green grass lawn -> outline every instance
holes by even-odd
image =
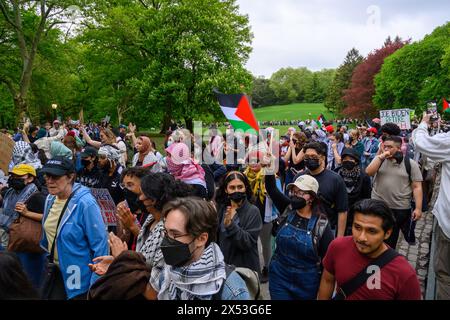
[[[283,105],[279,105],[259,108],[254,110],[255,116],[258,121],[265,121],[290,120],[294,120],[317,119],[320,114],[322,113],[328,121],[335,117],[329,112],[327,110],[322,103],[295,103],[297,104]]]

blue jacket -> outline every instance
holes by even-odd
[[[60,269],[62,274],[68,299],[73,298],[88,291],[90,287],[98,278],[96,274],[90,271],[88,264],[92,262],[93,258],[101,256],[108,255],[109,251],[107,233],[105,225],[98,204],[88,188],[75,183],[73,188],[76,192],[70,201],[60,223],[57,234],[56,245]],[[43,227],[56,197],[48,194],[46,201],[42,225]],[[44,231],[40,245],[48,254],[48,242],[46,233]]]

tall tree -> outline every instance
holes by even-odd
[[[276,103],[276,98],[274,90],[270,86],[270,80],[263,77],[259,77],[254,79],[253,84],[252,95],[251,93],[252,99],[252,104],[255,108],[272,105]]]
[[[393,42],[390,37],[385,42],[382,48],[376,50],[370,53],[355,69],[352,76],[350,88],[344,91],[345,95],[343,99],[347,106],[343,111],[343,114],[353,117],[359,117],[365,114],[373,116],[376,115],[377,111],[372,102],[373,96],[375,93],[374,77],[380,70],[385,58],[389,56],[409,42],[409,40],[405,41],[398,37],[397,36]]]
[[[194,117],[200,119],[208,114],[223,118],[211,89],[216,87],[225,92],[231,92],[250,91],[252,76],[243,66],[248,59],[250,51],[251,36],[248,17],[240,14],[235,0],[193,0],[189,1],[173,0],[171,1],[161,1],[159,10],[147,10],[149,16],[142,28],[146,31],[144,45],[149,53],[150,58],[140,85],[140,91],[144,96],[147,103],[146,109],[150,112],[154,110],[164,110],[164,120],[162,126],[162,131],[166,130],[169,118],[180,118],[184,120],[187,128],[192,129]]]
[[[0,82],[5,83],[13,98],[14,104],[19,116],[23,116],[27,110],[28,100],[28,95],[31,84],[32,76],[39,45],[48,32],[56,26],[67,23],[67,10],[80,2],[84,5],[88,5],[90,1],[56,0],[0,0],[0,11],[5,23],[3,23],[4,32],[8,35],[8,43],[1,43],[6,46],[13,52],[17,52],[9,62],[18,73],[5,72],[5,69],[0,70]]]
[[[350,85],[353,72],[356,67],[362,62],[363,58],[355,48],[352,48],[347,54],[343,64],[341,64],[337,70],[334,78],[327,92],[324,105],[331,112],[337,114],[341,114],[346,105],[345,101],[342,99],[345,93],[344,90],[348,89]]]
[[[439,100],[450,95],[450,88],[448,84],[450,80],[450,75],[448,65],[445,58],[450,46],[450,22],[437,28],[429,35],[422,40],[405,46],[386,58],[380,72],[375,76],[375,84],[376,92],[373,99],[374,105],[379,109],[404,108],[411,108],[420,111],[426,109],[426,102],[431,99]]]

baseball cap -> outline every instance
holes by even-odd
[[[74,173],[75,171],[75,167],[73,161],[67,158],[68,157],[57,156],[47,161],[42,170],[43,174],[48,174],[56,176],[62,176],[70,173]]]
[[[326,131],[329,133],[333,133],[334,131],[334,127],[331,125],[329,125],[325,127]]]
[[[309,175],[302,175],[296,179],[294,183],[291,183],[287,185],[288,189],[289,189],[293,186],[295,186],[301,190],[304,191],[312,191],[317,194],[319,188],[319,184],[315,178]]]
[[[60,121],[56,119],[56,120],[53,121],[53,124],[60,124]]]
[[[28,174],[32,175],[32,176],[36,177],[36,173],[35,169],[31,165],[25,164],[21,164],[17,165],[9,172],[16,175],[21,176]]]
[[[376,128],[372,127],[368,129],[367,128],[367,132],[371,132],[375,134],[379,133],[378,132]]]
[[[127,126],[123,124],[120,124],[119,126],[119,130],[120,128],[127,129]]]
[[[89,146],[87,146],[81,153],[81,158],[94,157],[96,157],[98,154],[98,152],[96,148]]]
[[[341,158],[345,158],[343,157],[348,156],[352,158],[358,163],[360,163],[360,159],[361,155],[355,149],[351,148],[346,148],[342,151],[341,156]]]

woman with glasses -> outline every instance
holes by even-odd
[[[48,161],[42,170],[43,171],[49,194],[46,201],[42,224],[44,229],[41,247],[48,252],[49,270],[54,276],[47,277],[43,291],[43,298],[52,300],[75,299],[85,299],[90,286],[95,282],[97,276],[89,269],[88,265],[94,257],[103,256],[108,253],[108,248],[106,228],[97,202],[88,188],[75,182],[75,169],[72,161],[64,157],[57,157]]]
[[[316,299],[319,286],[322,267],[321,262],[326,253],[329,244],[334,238],[327,219],[321,210],[318,197],[319,184],[315,178],[309,175],[303,175],[297,178],[295,182],[288,185],[289,198],[277,190],[272,190],[274,204],[283,213],[279,219],[276,234],[276,248],[269,267],[269,289],[272,300],[312,300]]]

